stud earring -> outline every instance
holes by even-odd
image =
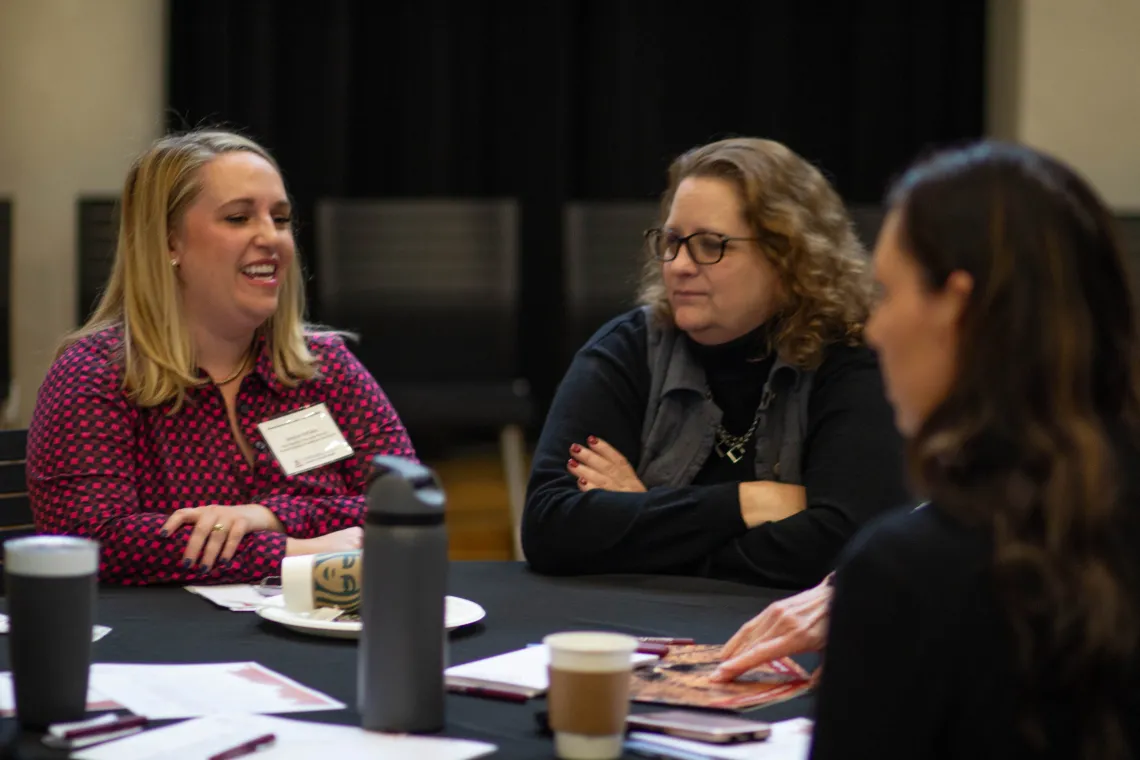
[[[170,262],[172,267],[177,268],[179,265],[179,261],[176,259],[171,259]]]

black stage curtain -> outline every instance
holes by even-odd
[[[280,160],[304,226],[318,197],[449,196],[515,196],[522,202],[522,370],[545,402],[563,371],[556,348],[561,312],[561,206],[569,199],[653,198],[660,193],[669,159],[691,146],[734,134],[778,139],[824,168],[849,202],[877,202],[890,178],[922,150],[983,134],[985,0],[776,0],[698,5],[643,0],[589,0],[518,4],[441,0],[291,0],[170,0],[169,127],[222,123],[239,128],[268,146]],[[312,224],[300,230],[301,249],[312,251]]]

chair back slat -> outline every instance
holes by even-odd
[[[643,232],[658,223],[659,207],[657,201],[591,201],[568,203],[564,210],[564,265],[568,311],[566,343],[569,352],[573,352],[599,327],[612,318],[634,306],[641,272],[646,260]]]
[[[84,323],[93,311],[110,276],[117,242],[118,228],[118,200],[112,197],[86,197],[78,200],[78,259],[77,318],[79,323]]]
[[[26,483],[26,460],[27,430],[0,430],[0,542],[13,538],[31,534],[35,532]],[[0,551],[0,566],[4,560]]]
[[[470,382],[504,381],[517,377],[518,365],[516,310],[518,271],[518,210],[514,200],[366,200],[323,200],[317,207],[317,266],[322,319],[332,325],[360,333],[362,342],[351,347],[382,384],[407,381]]]
[[[11,385],[11,324],[12,242],[12,202],[5,198],[0,198],[0,402],[7,399]]]

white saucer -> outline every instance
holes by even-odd
[[[280,624],[297,632],[333,638],[358,639],[362,626],[359,621],[325,621],[312,619],[308,612],[294,612],[284,609],[282,597],[273,597],[254,611],[264,619]],[[446,596],[445,626],[448,631],[480,621],[486,616],[486,612],[479,604],[459,597]]]

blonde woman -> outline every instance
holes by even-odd
[[[756,139],[730,139],[697,148],[675,159],[662,201],[660,226],[645,233],[649,256],[642,286],[642,307],[617,318],[599,330],[578,353],[559,388],[537,448],[524,516],[522,538],[528,562],[539,572],[563,574],[620,572],[700,574],[786,588],[805,588],[821,580],[848,539],[873,515],[906,501],[900,441],[884,396],[875,356],[863,344],[862,331],[872,295],[868,265],[841,200],[818,170],[780,143]]]
[[[240,135],[219,131],[198,131],[163,137],[135,161],[128,174],[121,199],[120,232],[112,274],[96,312],[84,327],[66,338],[40,390],[29,433],[28,482],[36,524],[41,532],[85,536],[101,542],[100,579],[120,584],[239,582],[277,573],[284,556],[359,547],[368,464],[373,455],[416,456],[402,424],[375,381],[346,348],[339,334],[315,331],[304,323],[303,281],[294,243],[290,204],[278,166],[265,149]],[[302,445],[306,440],[320,441],[326,456]]]

